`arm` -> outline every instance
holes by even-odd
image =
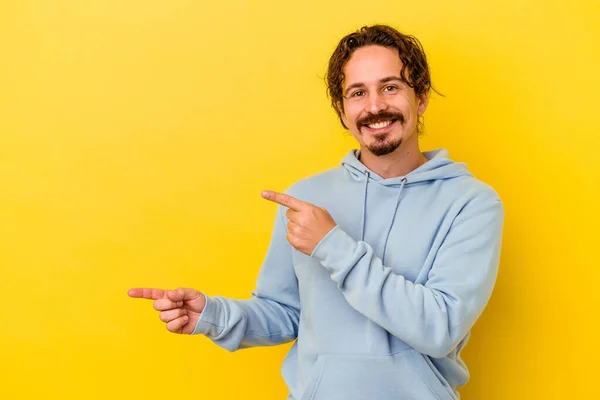
[[[482,312],[491,294],[496,278],[499,260],[503,219],[503,207],[498,199],[475,200],[466,205],[455,219],[448,233],[440,246],[425,284],[416,284],[406,280],[403,276],[394,274],[375,254],[371,246],[364,242],[357,242],[351,238],[337,225],[319,243],[312,253],[328,271],[351,306],[420,352],[433,357],[443,357],[452,351],[468,332]]]
[[[257,285],[250,300],[236,300],[219,297],[206,297],[206,305],[192,334],[204,334],[220,346],[232,351],[246,347],[275,345],[291,341],[297,337],[300,309],[297,279],[293,268],[291,247],[286,238],[286,229],[281,207],[278,207],[270,245],[257,280]]]

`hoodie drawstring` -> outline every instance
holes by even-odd
[[[408,178],[404,177],[401,180],[400,188],[397,196],[396,203],[392,217],[391,217],[389,226],[387,231],[383,248],[382,262],[384,262],[387,245],[399,205],[401,196],[406,183]],[[370,172],[365,170],[366,180],[365,178],[364,191],[362,212],[361,221],[361,228],[360,241],[364,241],[365,230],[366,226],[366,207],[368,190],[368,186],[370,177]]]
[[[364,241],[365,228],[366,212],[367,193],[368,189],[368,185],[370,177],[370,172],[365,170],[366,176],[364,190],[363,206],[362,211],[361,226],[361,230],[360,241]]]
[[[388,241],[393,225],[399,205],[400,201],[400,198],[405,185],[407,182],[407,178],[403,177],[401,181],[401,184],[397,198],[396,205],[394,209],[394,210],[386,236],[383,248],[382,262],[385,266],[385,257],[387,246]]]

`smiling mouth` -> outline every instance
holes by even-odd
[[[398,121],[398,119],[392,119],[387,120],[369,124],[364,124],[363,127],[367,133],[374,134],[379,134],[386,133],[393,128],[394,123]]]
[[[384,121],[371,124],[367,124],[366,126],[371,129],[376,130],[385,128],[392,124],[396,120],[386,120],[388,121]]]

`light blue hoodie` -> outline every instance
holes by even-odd
[[[492,292],[498,269],[504,209],[495,190],[473,177],[464,164],[451,161],[444,149],[423,154],[430,160],[406,176],[384,179],[366,168],[357,158],[358,152],[352,151],[343,160],[341,166],[297,182],[285,192],[299,199],[327,209],[338,225],[323,238],[310,257],[294,249],[287,243],[285,208],[278,208],[272,239],[251,300],[238,300],[207,296],[207,304],[193,334],[205,334],[219,345],[231,351],[252,346],[276,345],[297,339],[283,362],[282,375],[290,391],[289,400],[385,400],[389,399],[442,400],[460,398],[456,389],[467,382],[469,373],[459,354],[468,339],[470,329],[482,312]]]

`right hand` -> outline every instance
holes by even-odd
[[[155,309],[160,312],[160,319],[166,323],[166,328],[173,333],[188,334],[192,333],[205,306],[206,302],[205,296],[197,290],[188,288],[179,288],[175,290],[166,290],[146,288],[133,288],[128,291],[129,296],[135,298],[141,298],[154,300],[153,304]]]

